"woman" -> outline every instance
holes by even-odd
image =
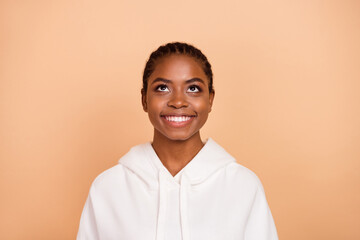
[[[105,240],[111,239],[136,240],[203,240],[241,240],[269,240],[278,239],[275,227],[261,183],[254,173],[237,163],[234,158],[212,139],[202,142],[199,131],[206,121],[214,99],[213,79],[211,65],[201,51],[190,45],[183,43],[170,43],[160,47],[152,53],[145,67],[143,76],[142,101],[143,108],[154,127],[153,143],[147,143],[133,147],[130,151],[119,160],[119,164],[99,175],[92,184],[81,218],[77,239],[82,240],[98,239]]]

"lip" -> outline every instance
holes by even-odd
[[[181,114],[171,114],[167,115],[161,115],[161,119],[168,125],[172,127],[183,127],[191,123],[196,116],[195,115]]]

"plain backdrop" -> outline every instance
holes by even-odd
[[[184,41],[195,45],[205,53],[213,66],[216,95],[213,110],[202,132],[203,139],[211,137],[235,157],[239,163],[253,170],[263,183],[280,239],[360,240],[360,1],[292,1],[282,0],[262,1],[222,0],[175,1],[71,0],[0,0],[0,239],[9,240],[37,239],[54,240],[75,239],[81,213],[91,183],[98,174],[116,164],[119,158],[133,146],[151,140],[153,131],[147,115],[142,111],[140,93],[143,67],[150,53],[160,45],[170,41]]]

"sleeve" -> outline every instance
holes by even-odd
[[[98,227],[96,220],[96,216],[93,202],[94,200],[94,187],[92,186],[89,193],[88,197],[84,206],[83,211],[81,216],[79,228],[76,240],[99,240]]]
[[[278,240],[277,232],[272,215],[265,197],[264,190],[260,182],[260,184],[255,195],[253,204],[250,212],[245,230],[245,240]]]

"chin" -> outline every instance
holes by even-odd
[[[185,141],[191,138],[191,136],[185,136],[177,135],[175,136],[166,136],[167,138],[168,139],[172,141]]]
[[[174,141],[185,141],[190,139],[198,134],[199,134],[199,132],[191,133],[183,133],[177,132],[179,133],[174,132],[168,133],[170,134],[164,133],[159,132],[161,135],[169,140]]]

